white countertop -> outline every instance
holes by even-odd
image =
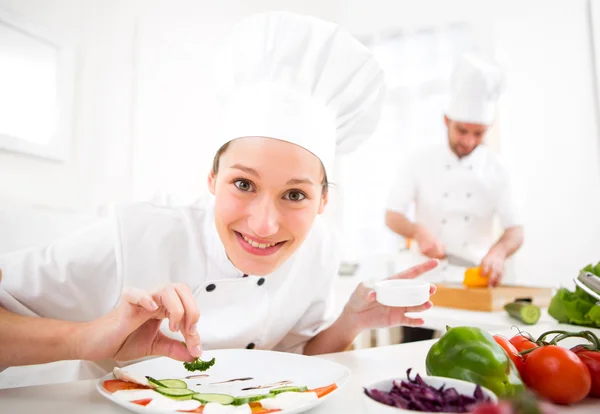
[[[434,340],[326,355],[320,357],[343,364],[351,370],[352,374],[347,384],[321,406],[308,412],[312,414],[349,414],[365,412],[362,405],[362,387],[374,381],[403,375],[409,367],[417,371],[425,374],[425,357]],[[0,390],[0,413],[36,414],[43,413],[75,413],[84,412],[88,414],[128,413],[128,411],[103,398],[95,389],[96,380]],[[559,407],[559,412],[578,414],[600,412],[600,399],[589,399],[571,407]],[[528,328],[530,332],[536,336],[549,329],[562,329],[572,331],[582,330],[577,326],[553,324],[549,327],[544,324]],[[504,329],[491,331],[507,336],[514,335],[514,330],[507,330],[505,324]],[[600,330],[593,330],[599,334]]]

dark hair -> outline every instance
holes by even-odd
[[[217,151],[213,160],[213,164],[212,169],[216,177],[219,167],[219,163],[220,157],[224,154],[228,147],[231,141],[229,141],[219,148],[219,150]],[[324,177],[321,184],[322,186],[322,193],[323,195],[327,194],[330,184],[327,177],[327,174],[323,165],[321,161],[321,165]]]

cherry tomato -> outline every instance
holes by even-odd
[[[521,334],[519,334],[514,336],[509,340],[512,345],[516,348],[519,353],[526,350],[531,349],[538,347],[538,345],[529,338]],[[529,354],[524,354],[522,359],[526,360]]]
[[[150,388],[137,384],[131,382],[114,379],[115,380],[108,380],[104,381],[103,385],[106,390],[111,393],[122,390],[142,389],[146,389]]]
[[[596,397],[600,397],[600,351],[596,351],[590,350],[584,346],[578,345],[570,350],[575,353],[587,367],[590,373],[591,377],[592,384],[590,394],[590,396]]]
[[[152,400],[151,398],[145,398],[147,399],[143,399],[131,401],[133,403],[139,405],[145,406],[149,404]]]
[[[498,335],[494,335],[493,337],[498,344],[503,348],[515,365],[518,371],[521,376],[523,375],[524,364],[524,360],[514,345],[506,338],[502,336]]]
[[[577,355],[568,349],[553,345],[539,347],[530,353],[525,361],[523,380],[527,386],[539,396],[558,404],[573,404],[583,399],[589,394],[591,387],[591,376],[589,370]]]

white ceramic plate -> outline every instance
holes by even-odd
[[[455,388],[458,393],[465,395],[472,396],[475,390],[476,385],[472,383],[465,381],[449,378],[433,376],[421,376],[425,383],[436,388],[440,388],[444,383],[446,389],[451,388]],[[394,407],[381,403],[368,396],[363,392],[363,404],[366,410],[370,414],[400,414],[404,413],[435,414],[445,414],[443,413],[435,413],[421,412]],[[392,389],[393,381],[407,381],[406,377],[401,378],[387,379],[370,384],[365,387],[368,389],[375,389],[388,392]],[[484,394],[491,399],[492,402],[497,402],[497,398],[495,394],[485,387],[481,387]]]
[[[337,384],[338,389],[321,398],[291,409],[287,409],[277,412],[281,414],[290,414],[301,413],[321,404],[340,389],[347,381],[351,372],[344,366],[328,360],[296,354],[258,350],[223,350],[205,351],[201,359],[207,361],[215,356],[216,364],[204,373],[209,375],[204,378],[186,379],[189,388],[198,390],[198,392],[223,393],[235,396],[259,394],[268,392],[268,389],[241,390],[245,388],[278,383],[291,380],[291,385],[306,386],[311,389]],[[181,362],[162,357],[133,364],[125,368],[128,372],[157,379],[184,379],[189,376],[204,374],[200,372],[191,373],[186,370]],[[142,414],[154,413],[158,411],[117,398],[103,388],[104,381],[115,377],[109,373],[97,382],[97,390],[105,397],[117,404],[131,411]],[[214,383],[249,377],[253,379],[219,384]]]

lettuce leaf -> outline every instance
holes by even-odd
[[[563,323],[600,328],[600,306],[596,305],[596,300],[584,291],[577,287],[574,293],[565,288],[559,289],[556,294],[552,299],[548,311],[550,315],[559,322]]]

